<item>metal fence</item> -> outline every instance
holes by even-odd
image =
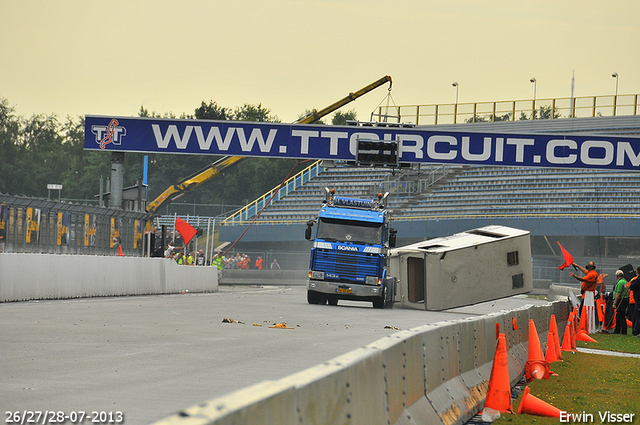
[[[443,104],[408,105],[388,107],[389,111],[384,111],[384,115],[398,122],[421,125],[451,124],[468,122],[489,121],[511,121],[523,119],[549,119],[603,116],[636,115],[640,113],[640,95],[634,94],[626,95],[590,96],[585,97],[559,98],[465,103]],[[386,107],[380,107],[380,116]]]
[[[143,240],[146,212],[125,211],[89,205],[35,198],[18,197],[0,194],[0,252],[66,254],[111,255],[142,256],[143,251]]]

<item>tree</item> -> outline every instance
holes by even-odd
[[[524,111],[521,112],[519,120],[540,119],[554,119],[561,118],[561,114],[559,113],[557,108],[547,105],[545,106],[541,106],[536,110],[532,111],[532,113],[529,117]]]
[[[334,114],[332,118],[332,125],[346,125],[348,121],[353,121],[357,120],[357,114],[355,110],[350,110],[345,112],[337,111]]]
[[[21,177],[17,162],[18,154],[17,144],[16,144],[21,121],[14,115],[15,108],[9,106],[7,99],[0,98],[0,152],[2,152],[2,158],[0,161],[0,193],[16,193],[14,190]]]
[[[280,122],[278,116],[272,116],[270,110],[264,107],[260,104],[256,105],[246,104],[246,103],[241,107],[236,108],[233,114],[231,119],[236,121],[259,122]]]
[[[195,109],[195,119],[220,120],[227,120],[231,119],[230,114],[227,108],[219,107],[216,102],[210,101],[208,105],[202,100],[200,107]]]

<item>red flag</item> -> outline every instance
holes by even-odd
[[[178,217],[176,217],[175,228],[181,235],[185,246],[190,242],[193,237],[198,231],[185,221]]]
[[[560,266],[559,265],[559,270],[562,270],[572,265],[574,261],[572,255],[563,248],[558,241],[556,241],[560,247],[562,251],[564,257],[565,263]]]

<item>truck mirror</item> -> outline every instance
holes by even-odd
[[[396,246],[397,230],[392,228],[390,229],[389,230],[390,234],[389,235],[389,246],[392,247],[392,248]]]
[[[312,231],[313,221],[309,221],[308,223],[307,221],[307,226],[305,230],[305,239],[310,240],[311,240]]]

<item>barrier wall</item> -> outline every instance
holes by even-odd
[[[220,285],[260,285],[264,284],[271,285],[304,286],[307,284],[308,276],[308,270],[251,270],[223,269],[221,278],[219,282]]]
[[[277,381],[266,381],[192,407],[155,423],[159,425],[222,425],[241,424],[288,425],[301,424],[324,425],[343,424],[374,425],[463,424],[482,408],[487,391],[496,345],[496,323],[506,336],[510,381],[513,386],[523,374],[527,359],[529,319],[533,319],[543,346],[547,339],[550,317],[554,313],[559,329],[563,330],[569,313],[568,301],[556,301],[544,306],[529,305],[518,309],[455,321],[447,321],[399,332],[321,364]]]
[[[26,254],[20,253],[1,253],[0,258],[0,302],[42,299],[55,299],[100,296],[142,295],[153,294],[177,293],[187,290],[191,292],[211,292],[218,290],[218,279],[217,270],[213,267],[180,266],[173,261],[161,258],[119,257],[78,255]]]

